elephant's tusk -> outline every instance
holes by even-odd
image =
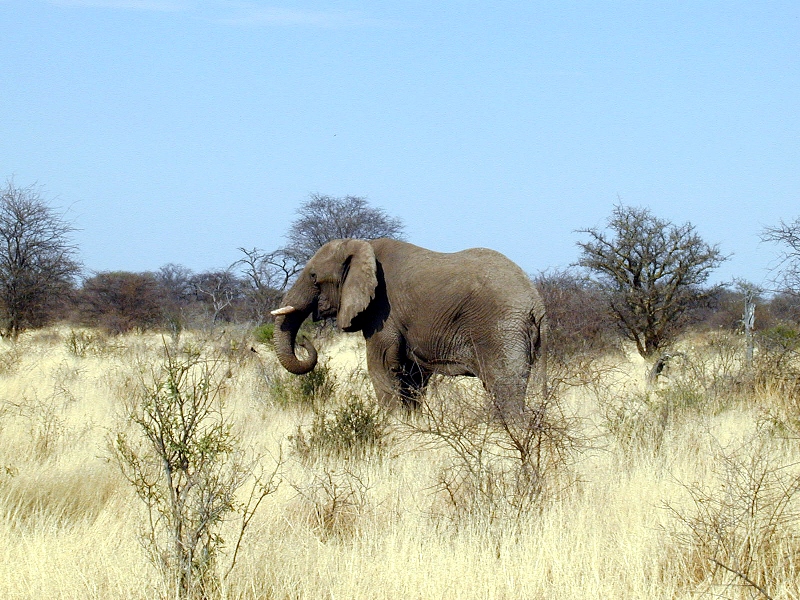
[[[292,306],[285,306],[271,311],[271,315],[277,316],[289,314],[297,310]]]

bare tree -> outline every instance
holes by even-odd
[[[766,227],[762,230],[761,237],[762,241],[778,244],[781,248],[778,257],[778,262],[775,268],[776,277],[775,282],[781,290],[796,295],[800,295],[800,217],[796,217],[792,222],[787,223],[781,220],[777,226]]]
[[[590,242],[577,242],[583,253],[578,263],[597,275],[598,281],[608,295],[611,311],[624,335],[635,343],[640,356],[650,357],[672,341],[679,331],[690,311],[709,295],[709,291],[701,289],[712,271],[726,259],[717,245],[710,245],[702,240],[690,222],[679,226],[654,216],[648,209],[617,205],[607,223],[608,232],[593,228],[579,231],[589,235]]]
[[[224,316],[224,312],[240,298],[242,293],[241,282],[229,268],[221,271],[205,272],[195,276],[193,282],[198,298],[202,298],[210,304],[212,309],[212,322],[216,323]]]
[[[14,338],[27,328],[43,325],[49,317],[55,305],[71,287],[80,270],[80,265],[76,258],[77,249],[70,239],[70,234],[75,231],[74,227],[49,206],[36,186],[18,187],[10,179],[0,191],[0,336]]]
[[[298,217],[293,223],[287,236],[289,243],[285,251],[303,264],[323,245],[331,240],[345,238],[374,239],[384,237],[404,239],[404,226],[399,218],[391,217],[382,209],[369,206],[365,198],[356,196],[334,197],[326,195],[314,194],[297,210]]]
[[[180,264],[168,263],[160,268],[154,275],[163,293],[163,304],[162,309],[165,323],[174,336],[179,335],[185,326],[191,312],[190,308],[197,300],[196,290],[193,284],[194,272],[190,269]]]
[[[192,278],[195,276],[191,269],[182,265],[173,263],[168,263],[160,268],[154,275],[170,301],[180,306],[191,303],[194,298],[195,290],[192,284]]]
[[[253,316],[259,323],[266,319],[269,310],[276,308],[289,283],[302,268],[302,263],[285,248],[270,252],[266,252],[257,248],[250,249],[238,248],[245,256],[233,264],[231,268],[239,268],[244,276],[243,287],[243,292]]]

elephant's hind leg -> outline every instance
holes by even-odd
[[[499,416],[503,417],[518,416],[524,413],[526,405],[526,396],[531,369],[526,356],[517,356],[513,355],[501,360],[497,360],[482,372],[481,379]]]

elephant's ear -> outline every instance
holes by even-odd
[[[346,272],[341,290],[340,305],[337,316],[337,321],[340,328],[344,330],[351,328],[353,319],[360,313],[365,310],[374,297],[378,282],[376,260],[373,248],[369,243],[363,240],[346,240],[345,247],[348,263],[345,268]]]

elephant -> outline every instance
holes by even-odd
[[[317,363],[317,352],[310,340],[296,337],[301,324],[310,314],[315,321],[335,317],[338,327],[345,332],[361,331],[366,341],[367,369],[377,397],[384,405],[417,408],[432,374],[479,377],[497,408],[523,407],[533,364],[542,355],[546,327],[544,302],[525,271],[503,255],[490,249],[475,248],[453,253],[439,253],[402,241],[385,238],[371,240],[349,239],[333,240],[323,245],[307,263],[285,296],[282,307],[271,312],[276,316],[274,340],[277,357],[284,368],[297,375],[311,371]],[[298,345],[305,348],[308,356],[300,359],[295,351]]]

